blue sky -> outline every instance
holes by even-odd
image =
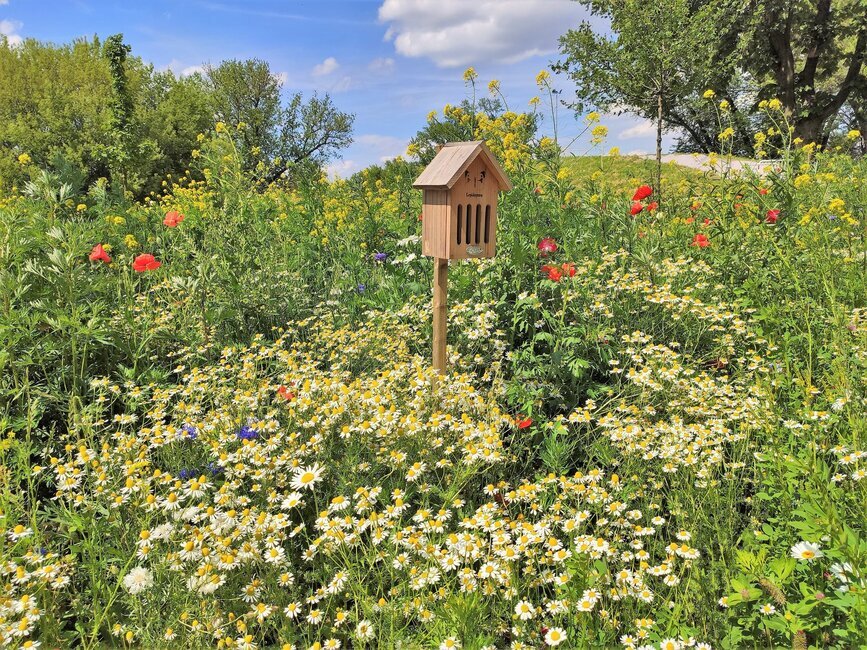
[[[409,139],[424,125],[427,113],[468,96],[461,74],[470,65],[479,73],[478,93],[487,93],[487,81],[497,78],[512,110],[524,110],[532,97],[539,94],[534,76],[557,58],[557,37],[587,16],[581,6],[570,0],[176,0],[0,0],[0,31],[13,42],[24,38],[63,43],[78,37],[107,36],[121,31],[135,53],[159,69],[169,68],[179,74],[189,74],[205,64],[232,58],[258,58],[266,60],[283,82],[285,91],[328,92],[339,109],[355,113],[354,143],[330,169],[343,176],[404,152]],[[604,150],[616,145],[623,153],[654,150],[653,126],[631,116],[603,116],[610,131]],[[570,109],[559,107],[560,142],[568,142],[582,127]],[[574,92],[568,79],[554,77],[554,85],[566,99]],[[586,137],[575,142],[571,150],[580,155],[590,149]],[[552,122],[548,113],[541,128],[550,135]]]

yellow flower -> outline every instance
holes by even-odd
[[[134,235],[129,234],[124,237],[124,244],[128,249],[133,250],[139,247],[139,243],[136,239]]]
[[[463,74],[463,79],[465,83],[474,83],[478,76],[476,72],[473,67],[468,67]]]
[[[800,189],[807,185],[811,182],[811,176],[808,174],[802,174],[797,176],[794,180],[794,185],[796,189]]]
[[[529,105],[535,108],[540,102],[540,97],[536,96],[529,101]]]
[[[775,98],[770,100],[769,100],[767,105],[770,110],[780,110],[782,106],[781,102],[779,99]]]
[[[607,137],[608,133],[608,128],[605,126],[600,124],[593,128],[591,132],[592,136],[591,141],[594,144],[599,144]]]
[[[28,153],[23,153],[18,156],[17,160],[18,160],[19,164],[24,165],[26,165],[33,161],[32,160]]]
[[[730,103],[726,100],[722,100],[719,104],[719,106],[720,110],[724,112],[728,112],[730,107]]]
[[[491,80],[488,85],[488,89],[491,95],[496,94],[500,92],[500,82],[497,80]]]
[[[717,136],[720,141],[724,141],[729,139],[733,137],[734,133],[734,129],[732,127],[728,127]]]
[[[588,125],[598,122],[600,119],[600,113],[595,111],[586,114],[585,120]]]
[[[829,210],[842,216],[845,212],[845,201],[839,198],[834,198],[829,202],[828,207]]]
[[[707,89],[703,94],[703,98],[706,99],[713,99],[716,95],[715,91],[711,89]]]
[[[861,138],[861,132],[858,130],[850,130],[847,134],[847,138],[854,141],[860,138]]]
[[[619,147],[615,146],[609,150],[609,156],[618,156],[620,155],[620,151]]]
[[[83,212],[87,210],[87,208],[86,204],[78,204],[76,207],[77,212]]]
[[[226,131],[226,126],[224,122],[217,122],[215,127],[215,131],[218,133],[225,133]]]

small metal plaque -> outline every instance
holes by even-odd
[[[479,246],[472,245],[468,245],[466,249],[468,255],[474,256],[482,254],[484,252],[484,248]]]

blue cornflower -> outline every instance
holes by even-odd
[[[207,468],[214,477],[224,472],[224,468],[215,462],[210,462],[207,467]]]
[[[179,471],[179,477],[182,481],[190,478],[195,475],[195,471],[184,468]]]
[[[258,438],[258,433],[249,425],[243,425],[236,435],[239,439],[244,440],[252,440]]]
[[[387,259],[388,255],[387,253],[383,252],[378,252],[374,254],[374,258],[376,262],[383,262]]]
[[[196,439],[198,434],[196,427],[186,424],[182,427],[182,431],[184,431],[189,439]]]
[[[366,289],[366,287],[363,283],[359,283],[356,288],[357,292],[360,293],[364,293]]]

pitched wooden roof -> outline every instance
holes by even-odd
[[[496,180],[501,190],[509,190],[513,187],[510,181],[492,153],[482,141],[448,143],[443,145],[435,157],[414,182],[413,187],[423,189],[451,189],[468,166],[479,156],[483,156],[490,171]]]

